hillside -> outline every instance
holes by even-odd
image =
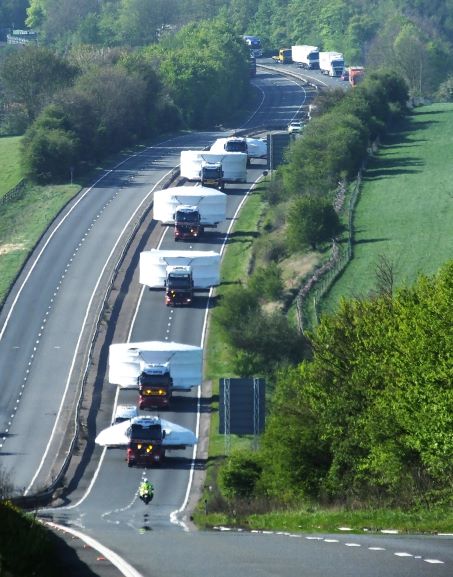
[[[324,304],[324,310],[335,310],[340,297],[365,296],[376,287],[376,267],[382,256],[392,265],[396,286],[413,283],[420,273],[432,274],[453,255],[453,208],[451,186],[451,166],[449,158],[453,136],[453,104],[435,104],[417,109],[398,130],[388,136],[374,159],[370,162],[364,176],[363,186],[354,221],[355,234],[354,257],[342,276],[333,287]]]

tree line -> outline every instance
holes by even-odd
[[[262,38],[267,55],[279,48],[296,44],[313,44],[323,49],[343,52],[347,62],[352,65],[365,64],[368,68],[389,67],[404,77],[413,95],[434,95],[453,70],[449,57],[453,46],[453,24],[450,15],[453,8],[453,0],[384,0],[371,4],[362,0],[236,0],[155,0],[151,3],[146,0],[111,0],[104,2],[92,0],[5,0],[0,9],[0,28],[25,20],[24,24],[39,31],[42,43],[65,51],[70,47],[84,45],[137,47],[159,42],[164,36],[170,36],[189,23],[224,17],[227,21],[228,29],[240,34],[256,34]],[[443,98],[451,98],[450,93],[442,90]]]
[[[29,46],[9,50],[0,67],[0,76],[3,93],[3,125],[5,131],[20,133],[25,130],[23,142],[23,160],[26,177],[41,183],[67,181],[70,170],[80,171],[121,148],[168,131],[183,128],[201,128],[221,122],[224,118],[241,107],[248,97],[249,86],[247,50],[241,39],[231,32],[221,19],[187,25],[170,38],[165,38],[158,44],[135,49],[106,49],[82,46],[73,48],[64,56],[47,47]]]

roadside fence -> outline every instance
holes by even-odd
[[[26,179],[22,179],[19,183],[7,192],[2,196],[0,198],[0,205],[3,205],[14,200],[19,197],[20,197],[24,190],[26,185]]]
[[[318,324],[320,315],[319,306],[321,300],[352,258],[353,254],[353,218],[354,212],[361,188],[362,176],[362,168],[356,178],[347,208],[347,241],[340,244],[337,239],[332,239],[331,255],[329,260],[316,269],[301,289],[296,299],[296,306],[299,329],[301,333]],[[341,181],[338,187],[334,204],[335,209],[338,213],[342,209],[346,196],[346,183]]]

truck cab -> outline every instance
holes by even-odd
[[[148,419],[141,419],[139,423],[132,423],[130,430],[130,439],[127,447],[126,456],[126,460],[129,467],[136,466],[150,466],[154,464],[159,464],[165,457],[165,450],[161,444],[165,437],[165,433],[158,418]]]
[[[166,270],[166,279],[165,283],[166,293],[165,301],[167,306],[174,305],[190,305],[193,300],[193,295],[194,285],[192,273],[192,268],[189,266],[168,266]]]
[[[280,49],[278,55],[272,56],[272,58],[275,62],[283,64],[288,64],[292,63],[292,50],[290,49]]]
[[[160,407],[168,407],[172,394],[173,382],[170,374],[169,365],[165,363],[163,364],[147,364],[143,366],[140,375],[137,377],[139,390],[139,409],[148,409]]]
[[[174,231],[174,237],[175,241],[184,240],[193,240],[198,238],[204,232],[204,228],[201,224],[201,218],[199,210],[196,206],[180,206],[176,211],[174,215],[174,220],[175,224]]]
[[[212,188],[216,188],[223,191],[225,186],[224,179],[224,174],[221,162],[211,163],[203,161],[201,165],[200,175],[201,185],[207,187]]]

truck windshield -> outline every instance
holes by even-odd
[[[196,211],[176,211],[176,213],[175,218],[176,222],[180,222],[192,224],[198,224],[200,217],[199,213]]]
[[[247,145],[245,141],[227,141],[225,145],[225,150],[229,152],[247,152]]]
[[[187,274],[188,275],[182,275],[174,276],[170,274],[167,280],[167,289],[182,289],[191,288],[191,276]]]
[[[340,60],[333,60],[332,63],[331,63],[334,68],[339,68],[343,69],[344,65],[344,61]]]
[[[162,430],[160,424],[152,425],[148,427],[144,427],[138,424],[133,424],[131,427],[131,432],[130,437],[131,441],[139,441],[137,440],[146,441],[154,441],[162,439]]]
[[[203,170],[203,174],[204,178],[209,178],[216,179],[220,177],[221,177],[220,170],[221,169],[215,168],[204,168]]]
[[[142,372],[139,377],[139,385],[148,385],[165,386],[171,384],[171,379],[169,373],[165,373],[160,375],[158,374],[151,374],[144,372]]]

